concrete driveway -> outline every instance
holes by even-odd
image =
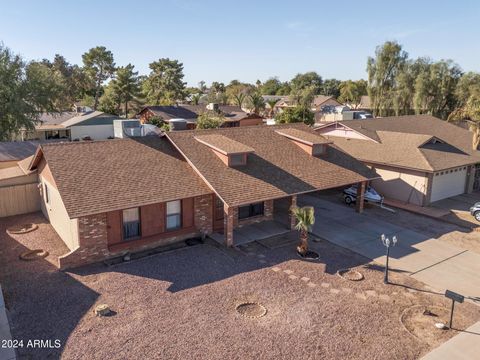
[[[341,203],[337,203],[310,195],[304,195],[299,198],[299,205],[311,205],[315,207],[316,215],[316,222],[312,232],[316,235],[335,244],[347,248],[381,264],[385,263],[385,249],[380,240],[381,233],[389,237],[396,235],[399,240],[396,247],[390,249],[390,263],[393,268],[406,272],[417,279],[440,291],[449,289],[470,297],[480,299],[480,283],[478,275],[480,271],[480,255],[476,253],[457,247],[399,225],[381,220],[367,210],[362,214],[356,213],[353,207],[348,207]]]
[[[470,207],[477,202],[480,202],[480,192],[475,192],[470,194],[463,194],[445,199],[434,202],[430,206],[435,208],[449,210],[451,214],[447,215],[447,219],[461,226],[470,227],[474,228],[479,226],[480,223],[476,221],[469,211]]]

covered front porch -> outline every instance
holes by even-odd
[[[238,206],[229,206],[225,204],[217,197],[213,214],[213,232],[210,237],[218,242],[229,247],[243,245],[251,242],[265,239],[287,233],[295,229],[296,219],[290,213],[290,208],[297,205],[297,194],[280,198],[267,200],[260,202]],[[363,212],[364,194],[366,186],[366,182],[361,182],[358,187],[357,204],[357,212]]]

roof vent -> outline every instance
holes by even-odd
[[[247,164],[248,153],[254,153],[254,149],[239,142],[219,134],[210,134],[208,135],[203,135],[195,136],[195,139],[199,142],[211,148],[216,155],[228,166],[233,167]]]

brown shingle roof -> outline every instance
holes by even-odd
[[[326,138],[315,133],[304,131],[299,129],[293,128],[288,128],[284,129],[280,129],[276,130],[277,133],[286,137],[309,145],[322,144],[327,144],[332,142],[326,139]]]
[[[472,133],[466,130],[434,117],[426,115],[392,117],[361,120],[354,120],[344,121],[340,123],[368,137],[375,141],[330,137],[339,147],[358,159],[364,161],[400,166],[430,172],[472,164],[480,162],[480,153],[472,148]],[[442,142],[432,142],[433,137]]]
[[[165,138],[153,137],[130,139],[120,139],[101,141],[53,144],[40,146],[52,173],[68,213],[71,218],[114,210],[122,209],[211,193],[211,191]]]
[[[209,130],[201,130],[170,132],[167,135],[193,166],[227,204],[231,206],[239,205],[306,192],[336,187],[357,182],[376,177],[368,168],[350,156],[334,147],[329,147],[327,157],[314,157],[306,153],[292,141],[276,132],[276,130],[292,128],[315,134],[313,130],[304,124],[291,124],[287,125],[252,127],[244,127]],[[227,166],[206,146],[193,139],[206,134],[219,134],[255,149],[255,153],[250,154],[246,166],[231,168]]]
[[[254,152],[253,148],[219,134],[207,134],[205,135],[194,136],[196,140],[218,151],[223,154],[227,155],[232,154],[245,153]]]

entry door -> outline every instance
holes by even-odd
[[[213,210],[214,216],[214,223],[213,225],[214,231],[223,231],[224,223],[224,205],[220,198],[219,199],[216,195],[215,197],[214,206],[214,212]]]

